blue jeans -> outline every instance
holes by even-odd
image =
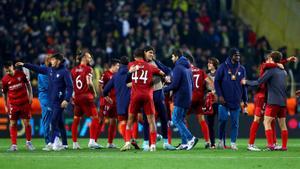
[[[193,136],[186,126],[184,121],[187,110],[187,109],[175,106],[174,105],[174,109],[172,115],[172,121],[174,125],[178,128],[182,141],[182,144],[187,144],[187,141],[192,139],[193,137]]]
[[[239,120],[240,108],[239,108],[235,110],[231,110],[228,108],[222,105],[219,105],[218,110],[219,129],[219,139],[221,139],[225,141],[226,137],[225,135],[226,133],[226,124],[228,120],[228,116],[230,115],[231,123],[231,143],[236,143],[236,141],[238,134]]]

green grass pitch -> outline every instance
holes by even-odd
[[[87,145],[88,139],[78,139],[83,150],[71,150],[71,139],[69,139],[69,150],[57,152],[45,152],[41,150],[44,144],[42,139],[33,139],[33,143],[37,149],[32,152],[27,151],[24,145],[26,140],[22,139],[18,139],[19,152],[8,152],[6,151],[10,144],[10,140],[1,138],[0,141],[0,169],[42,169],[46,168],[53,169],[75,169],[79,168],[86,169],[92,169],[96,168],[103,169],[153,169],[185,169],[198,168],[209,169],[213,168],[224,169],[253,169],[257,168],[288,169],[293,169],[300,168],[300,139],[290,139],[288,145],[288,152],[250,152],[246,150],[247,143],[247,139],[239,139],[238,142],[239,151],[233,151],[229,149],[225,150],[208,150],[204,149],[204,144],[202,139],[192,151],[166,151],[162,150],[162,143],[159,141],[157,152],[145,152],[133,150],[126,152],[120,152],[119,149],[88,150]],[[257,139],[257,145],[262,149],[265,144],[265,139]],[[116,139],[115,142],[119,147],[123,145],[122,139]],[[174,139],[172,144],[176,145],[179,143],[179,139]],[[99,141],[103,145],[106,140],[102,139]]]

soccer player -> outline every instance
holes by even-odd
[[[118,71],[112,78],[105,86],[103,91],[103,95],[108,102],[112,102],[111,98],[109,96],[110,91],[114,89],[115,91],[116,97],[116,101],[118,117],[118,122],[121,129],[121,134],[125,142],[125,137],[126,127],[128,116],[128,111],[130,98],[130,94],[131,90],[128,86],[129,80],[128,81],[129,76],[128,71],[128,64],[129,62],[127,57],[123,55],[120,60],[120,67]],[[134,146],[138,149],[137,144],[136,144],[132,142]]]
[[[153,98],[156,112],[157,112],[161,122],[161,128],[163,140],[163,148],[166,150],[175,150],[175,147],[174,147],[168,143],[168,126],[167,109],[165,103],[165,99],[164,94],[162,89],[163,87],[163,83],[161,77],[159,76],[154,75],[153,78],[153,90],[154,90],[153,94]],[[155,51],[153,47],[147,45],[144,49],[144,56],[146,61],[150,64],[158,68],[164,72],[165,74],[169,75],[171,74],[171,70],[160,62],[154,58]],[[144,146],[143,144],[144,151],[148,151],[149,149],[149,141],[144,141]]]
[[[95,140],[97,136],[98,125],[99,121],[97,110],[95,105],[94,100],[97,95],[92,79],[93,79],[93,70],[90,65],[93,60],[92,55],[88,52],[84,52],[80,54],[76,58],[80,64],[78,66],[74,67],[71,71],[74,89],[74,118],[72,126],[72,131],[73,149],[80,149],[80,145],[77,141],[78,126],[81,118],[84,114],[90,117],[92,121],[90,127],[90,139],[88,145],[89,148],[94,149],[98,149],[99,147]]]
[[[2,79],[2,92],[4,96],[5,106],[5,111],[9,114],[10,124],[10,130],[11,142],[12,144],[8,150],[9,151],[18,151],[17,144],[17,121],[20,117],[25,125],[26,143],[26,148],[29,150],[33,150],[35,149],[31,141],[31,132],[30,117],[31,119],[30,109],[33,96],[32,93],[32,89],[30,83],[23,72],[14,68],[12,61],[8,61],[4,63],[4,68],[6,75]]]
[[[209,89],[213,89],[213,82],[207,75],[204,70],[201,69],[195,66],[194,65],[194,57],[189,54],[185,54],[186,58],[188,59],[190,63],[193,76],[193,93],[191,105],[187,113],[186,120],[193,113],[195,113],[199,124],[200,124],[201,128],[205,141],[205,147],[206,149],[210,147],[210,141],[209,130],[206,121],[205,122],[204,112],[202,108],[204,108],[205,104],[204,95],[205,97],[205,89],[207,85]]]
[[[105,71],[99,81],[99,92],[101,97],[100,98],[100,123],[99,125],[97,137],[100,135],[105,119],[107,118],[109,119],[108,136],[108,141],[107,148],[116,148],[116,144],[113,144],[113,140],[115,136],[117,127],[117,119],[116,100],[115,92],[116,91],[112,90],[109,95],[112,100],[112,103],[108,102],[103,96],[103,90],[105,86],[115,73],[118,71],[119,67],[119,63],[120,61],[116,59],[112,59],[111,61],[111,65],[109,69],[110,70]]]
[[[265,109],[264,120],[265,132],[267,140],[267,150],[274,150],[273,132],[271,123],[277,116],[281,130],[282,146],[281,151],[287,151],[288,131],[286,125],[286,111],[287,113],[286,105],[286,101],[287,97],[286,90],[287,85],[286,82],[287,72],[283,69],[276,67],[267,70],[258,80],[254,81],[243,80],[242,83],[252,86],[256,86],[266,82],[268,92],[266,110]],[[269,55],[267,62],[272,63],[279,63],[282,58],[282,54],[277,51],[272,51]]]
[[[240,104],[242,100],[244,104],[243,106],[246,107],[247,103],[247,91],[245,86],[241,84],[241,80],[246,77],[246,71],[244,67],[240,63],[240,54],[239,50],[235,48],[231,48],[229,52],[229,56],[224,63],[221,64],[217,70],[214,83],[217,96],[218,96],[218,100],[220,104],[218,108],[219,132],[219,139],[218,148],[225,149],[225,144],[226,136],[225,138],[226,130],[226,124],[228,120],[228,116],[230,115],[231,123],[231,150],[239,150],[236,144],[237,136],[238,136],[239,118],[241,108]]]
[[[132,73],[131,79],[132,83],[131,95],[129,107],[129,115],[126,128],[126,132],[125,145],[121,149],[121,151],[125,151],[131,148],[130,143],[132,128],[134,121],[136,121],[138,112],[140,112],[142,107],[145,112],[149,124],[150,132],[150,151],[156,151],[156,139],[157,131],[156,133],[155,115],[155,111],[153,99],[153,90],[152,86],[153,80],[153,75],[159,75],[164,76],[165,74],[160,70],[152,65],[148,64],[144,59],[144,51],[141,49],[136,49],[134,53],[134,57],[135,61],[129,63],[128,68],[129,66],[129,72]]]
[[[16,66],[23,66],[38,73],[43,74],[48,76],[49,82],[48,90],[49,104],[50,105],[48,110],[51,111],[50,134],[49,133],[50,141],[45,150],[50,150],[59,151],[65,148],[64,147],[61,142],[59,138],[59,133],[63,137],[66,135],[65,130],[65,126],[63,112],[69,103],[73,93],[73,88],[72,81],[70,73],[67,69],[64,64],[64,58],[62,54],[58,53],[52,55],[50,60],[51,64],[51,67],[42,67],[28,63],[18,62],[17,61]]]
[[[193,81],[193,76],[190,68],[190,64],[188,60],[183,55],[182,50],[174,50],[172,53],[172,60],[175,65],[173,71],[173,75],[171,84],[164,88],[164,92],[168,92],[172,90],[174,93],[174,109],[172,115],[172,119],[173,123],[178,129],[182,140],[181,145],[177,148],[183,150],[190,150],[198,143],[198,138],[194,137],[185,125],[184,120],[186,114],[191,104],[192,99]]]
[[[260,149],[254,144],[260,121],[264,114],[264,108],[266,99],[265,97],[267,93],[267,89],[266,84],[262,83],[264,84],[259,85],[256,93],[254,97],[254,102],[255,106],[254,113],[254,117],[250,130],[250,135],[247,149],[250,151],[260,151]],[[277,64],[276,63],[265,62],[261,64],[260,69],[260,76],[261,78],[265,71],[271,68],[275,68],[278,67],[282,69],[284,69],[283,64],[290,61],[296,61],[296,59],[294,56],[287,58],[287,60],[281,60],[281,62]],[[281,149],[281,146],[276,145],[277,141],[275,129],[275,120],[270,124],[272,125],[273,135],[274,149]],[[267,57],[270,57],[270,55],[267,55]],[[267,61],[269,59],[267,58],[266,58]]]
[[[206,111],[212,111],[211,113],[207,113],[207,121],[209,130],[209,134],[211,143],[211,148],[214,149],[215,149],[215,129],[214,131],[215,118],[218,113],[218,104],[216,101],[215,89],[214,91],[208,93],[206,97]],[[208,71],[209,71],[208,75],[214,82],[216,71],[217,69],[219,64],[219,60],[216,58],[213,57],[208,59],[208,63],[207,65]]]

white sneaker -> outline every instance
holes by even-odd
[[[195,146],[198,142],[198,138],[194,137],[190,140],[189,139],[187,146],[188,144],[187,150],[190,150],[195,147]]]
[[[254,144],[250,145],[252,144],[248,144],[247,150],[252,151],[261,151],[261,149],[260,149],[256,146]]]
[[[274,150],[277,150],[275,151],[280,150],[283,149],[281,148],[283,147],[277,144],[274,145]]]
[[[153,143],[150,147],[150,152],[152,152],[156,151],[156,145],[154,144]]]
[[[81,148],[78,142],[73,142],[73,148],[74,150],[81,149]]]
[[[46,151],[50,151],[54,148],[53,147],[52,143],[49,143],[41,150]]]
[[[6,151],[13,152],[18,150],[18,149],[16,144],[12,144],[8,150]]]
[[[53,146],[53,150],[56,151],[60,151],[64,149],[63,145],[58,144],[54,144]]]
[[[113,143],[109,144],[111,143],[107,143],[107,148],[112,149],[116,149],[118,147]]]
[[[35,149],[35,147],[33,146],[31,141],[26,141],[26,148],[30,151],[36,150]]]
[[[237,143],[231,143],[231,149],[234,150],[238,150],[238,148],[236,144]]]
[[[218,145],[217,143],[217,148],[220,149],[225,149],[224,143],[223,140],[219,140]]]
[[[178,150],[187,150],[188,146],[187,144],[181,144],[175,149]]]
[[[131,149],[131,143],[130,142],[126,142],[124,146],[119,150],[122,151],[126,151]]]
[[[163,145],[163,149],[166,150],[176,150],[176,148],[170,144],[168,143],[164,143]]]
[[[95,142],[90,142],[88,145],[89,148],[92,149],[100,149],[100,146]]]
[[[59,138],[60,137],[55,137],[54,144],[55,145],[62,145],[62,143]]]
[[[63,145],[64,150],[67,150],[69,148],[68,145]]]

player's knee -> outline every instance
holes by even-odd
[[[28,119],[24,119],[23,122],[25,126],[25,127],[30,126],[29,120]]]
[[[255,122],[259,123],[261,118],[257,116],[254,116],[254,122]]]
[[[17,124],[15,120],[11,120],[10,123],[10,127],[16,127],[17,125]]]
[[[286,122],[285,118],[281,118],[277,121],[279,121],[279,125],[281,129],[282,130],[287,130]]]

